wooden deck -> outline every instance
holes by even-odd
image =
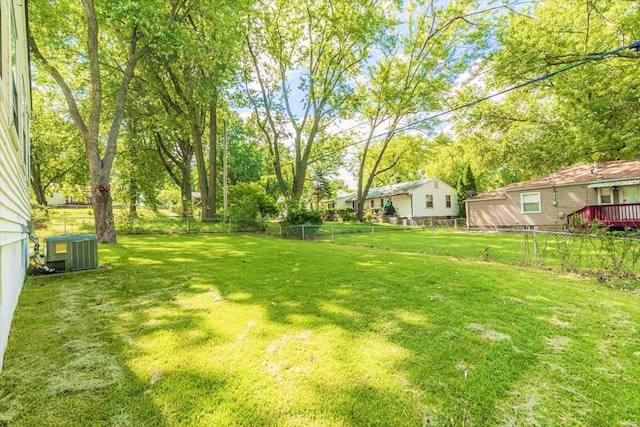
[[[609,227],[624,228],[628,227],[633,228],[640,228],[640,203],[632,204],[595,205],[585,207],[567,216],[567,223],[571,225],[577,222],[586,225],[591,224],[595,219],[604,226]]]

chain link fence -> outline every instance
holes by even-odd
[[[122,216],[116,216],[114,220],[117,234],[177,234],[200,233],[245,232],[256,232],[271,228],[274,235],[279,228],[275,228],[265,220],[259,219],[227,218],[226,222],[223,218],[200,219],[175,217],[141,218]],[[36,217],[32,218],[37,236],[44,237],[58,235],[85,233],[95,233],[95,221],[93,216],[64,216]]]
[[[419,227],[368,224],[354,225],[340,225],[330,224],[281,227],[280,236],[308,240],[323,240],[341,244],[367,246],[405,252],[414,252],[448,256],[464,259],[487,261],[545,269],[594,275],[602,280],[619,279],[635,282],[640,286],[638,275],[640,271],[640,232],[635,231],[615,232],[579,233],[526,230],[466,229],[453,223],[441,222]]]
[[[623,280],[634,284],[634,288],[640,287],[640,231],[613,232],[554,232],[534,230],[467,229],[460,219],[427,221],[424,225],[363,223],[359,224],[339,223],[327,223],[320,225],[307,225],[285,226],[278,222],[265,220],[232,218],[212,218],[208,220],[172,217],[148,218],[133,218],[126,216],[116,216],[115,222],[117,234],[163,234],[257,232],[294,239],[328,241],[337,244],[367,246],[402,252],[412,252],[455,257],[461,259],[488,261],[545,269],[594,275],[602,280]],[[38,236],[43,237],[70,234],[95,232],[93,216],[61,216],[33,218]]]

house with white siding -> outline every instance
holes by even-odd
[[[355,194],[351,192],[347,192],[343,190],[339,189],[335,198],[321,201],[321,207],[326,210],[327,209],[340,209],[352,207],[352,203],[347,203],[347,200],[351,198]]]
[[[365,209],[377,212],[385,212],[387,204],[391,205],[395,211],[394,216],[411,219],[432,218],[454,218],[458,216],[458,206],[456,190],[438,178],[433,177],[420,180],[389,185],[370,189],[366,197]],[[347,201],[354,209],[357,202],[357,194],[353,194]]]
[[[618,228],[640,228],[640,159],[631,159],[572,166],[528,181],[513,183],[473,197],[465,201],[468,227],[487,228],[561,229],[571,225],[585,225],[596,221],[605,227]]]
[[[27,40],[27,2],[20,0],[2,0],[0,4],[0,370],[1,370],[12,318],[24,280],[29,260],[29,239],[28,222],[30,218],[29,177],[30,165],[30,148],[29,123],[31,111],[29,66]]]

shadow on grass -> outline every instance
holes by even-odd
[[[141,340],[151,341],[172,351],[183,351],[206,372],[208,368],[220,375],[235,375],[208,366],[206,361],[195,361],[205,347],[230,348],[248,331],[251,320],[275,331],[263,347],[294,331],[312,331],[328,339],[335,338],[327,329],[347,335],[352,344],[363,337],[402,349],[403,357],[370,368],[373,374],[394,376],[388,390],[369,384],[367,378],[356,373],[360,360],[345,362],[344,355],[332,354],[338,370],[344,369],[350,384],[333,383],[334,392],[343,397],[327,399],[329,392],[319,392],[308,402],[299,403],[317,412],[323,401],[331,402],[331,416],[352,425],[376,423],[382,412],[387,424],[406,416],[410,420],[449,418],[457,423],[472,416],[482,420],[489,420],[496,404],[505,397],[519,377],[534,365],[536,349],[540,343],[540,332],[549,326],[531,318],[516,337],[508,337],[508,343],[491,342],[476,332],[466,329],[469,323],[490,321],[493,328],[512,330],[512,318],[526,316],[526,307],[513,307],[507,319],[496,302],[495,288],[484,283],[489,278],[476,274],[475,267],[460,267],[478,282],[471,296],[458,289],[459,282],[442,283],[440,271],[427,272],[437,264],[418,254],[407,259],[392,253],[373,253],[366,249],[347,250],[310,243],[289,242],[247,235],[239,238],[222,236],[189,239],[189,249],[177,249],[174,242],[166,242],[164,236],[147,246],[126,241],[130,259],[148,259],[158,263],[146,268],[145,277],[161,281],[153,286],[179,285],[168,299],[160,296],[157,300],[161,310],[131,310],[134,316],[131,322]],[[269,362],[264,363],[264,350],[251,349],[256,360],[251,363],[233,362],[251,369],[269,372]],[[470,386],[467,377],[487,371],[500,373],[478,387]],[[263,402],[258,407],[264,409],[266,419],[282,416],[282,409]],[[229,306],[244,313],[240,318],[229,318],[226,324],[218,316],[232,315],[220,307]],[[164,268],[170,268],[174,283],[158,278]],[[240,399],[245,403],[253,401],[249,392]],[[171,261],[177,257],[188,258],[189,262]],[[484,393],[480,388],[489,386],[492,393]],[[372,358],[371,354],[362,353],[360,359]],[[133,293],[147,292],[137,286]],[[465,303],[474,301],[473,308],[465,307]],[[292,369],[299,369],[299,365],[291,361]],[[470,366],[465,374],[459,366]],[[366,410],[372,404],[377,411]],[[316,379],[319,390],[324,385]],[[243,382],[240,376],[234,382]],[[233,369],[223,364],[223,369]]]
[[[559,290],[544,283],[552,277],[538,277],[506,267],[479,268],[479,264],[463,264],[418,254],[411,255],[306,242],[295,242],[253,235],[201,236],[174,236],[120,237],[120,245],[101,247],[101,261],[111,268],[84,275],[68,275],[66,279],[42,278],[53,300],[66,297],[60,289],[70,289],[79,302],[66,308],[82,316],[70,319],[76,328],[65,331],[61,319],[46,325],[63,330],[49,345],[58,350],[54,370],[68,362],[62,350],[67,342],[94,335],[109,343],[106,349],[117,360],[125,378],[90,396],[91,405],[81,403],[84,393],[65,393],[70,407],[79,407],[84,416],[64,411],[54,419],[80,421],[115,419],[117,407],[124,408],[136,425],[422,425],[499,424],[502,406],[528,377],[547,374],[541,360],[544,338],[560,334],[558,325],[548,321],[561,309],[572,310],[583,291],[565,290],[561,297],[571,303],[557,302]],[[22,358],[39,367],[45,377],[47,364],[33,356],[42,350],[47,332],[40,332],[40,340],[13,350],[6,363]],[[38,328],[27,324],[38,309],[37,300],[49,300],[34,288],[25,292],[26,305],[21,303],[18,331]],[[48,397],[32,412],[43,415],[52,398]],[[94,411],[89,406],[107,402],[106,409]],[[580,339],[575,332],[562,330],[563,334]]]

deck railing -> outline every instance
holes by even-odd
[[[569,225],[574,225],[577,223],[585,225],[591,224],[595,220],[607,227],[640,227],[640,203],[634,203],[632,204],[593,205],[583,207],[583,208],[567,216],[567,221]]]

